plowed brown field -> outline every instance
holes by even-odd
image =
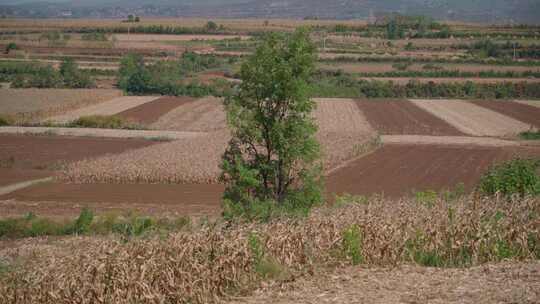
[[[178,107],[184,105],[193,101],[195,99],[188,97],[164,97],[157,99],[130,109],[124,111],[117,114],[116,115],[121,117],[138,123],[145,124],[150,124],[156,122],[162,116],[168,113]]]
[[[327,188],[329,193],[341,194],[345,193],[363,195],[378,194],[382,193],[387,196],[396,197],[409,194],[413,191],[442,190],[451,188],[462,182],[467,190],[470,190],[478,181],[482,173],[494,162],[508,159],[515,154],[540,156],[540,149],[517,150],[513,148],[497,148],[454,146],[416,145],[387,145],[379,150],[350,164],[327,177]]]
[[[0,197],[0,208],[2,216],[13,216],[22,215],[31,211],[42,216],[54,216],[59,217],[76,216],[82,207],[91,208],[94,212],[99,213],[134,211],[144,214],[217,215],[220,210],[220,203],[223,190],[223,185],[194,184],[77,184],[43,183],[5,195]]]
[[[508,101],[498,101],[478,100],[472,102],[475,104],[484,107],[499,113],[536,127],[540,127],[540,107],[536,107],[524,104]]]
[[[12,135],[0,135],[0,185],[4,185],[52,175],[52,170],[57,169],[59,164],[103,155],[113,153],[120,153],[132,149],[148,146],[156,143],[148,140],[117,139],[74,137],[46,136]]]
[[[464,135],[459,130],[437,117],[411,103],[410,101],[402,100],[363,100],[356,103],[367,118],[369,122],[379,133],[387,135],[400,135],[404,134],[417,135]]]

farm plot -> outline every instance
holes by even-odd
[[[462,132],[468,134],[476,136],[504,136],[517,134],[528,130],[530,126],[525,123],[493,111],[468,102],[457,100],[411,100],[414,104],[420,107],[452,125]]]
[[[221,156],[225,150],[229,137],[228,131],[224,130],[195,137],[180,139],[175,141],[126,152],[121,154],[101,157],[96,159],[84,160],[68,165],[61,174],[61,180],[77,183],[207,183],[216,183],[220,173],[219,167]]]
[[[41,216],[64,217],[72,217],[78,215],[82,206],[89,208],[94,212],[103,214],[133,212],[150,215],[216,215],[220,210],[220,202],[224,187],[220,185],[195,184],[67,184],[50,182],[40,184],[2,196],[0,196],[0,213],[4,216],[20,216],[32,212]]]
[[[433,190],[437,191],[451,188],[460,183],[464,184],[466,190],[470,190],[475,186],[483,172],[494,162],[507,159],[516,153],[520,155],[533,155],[540,156],[540,149],[532,149],[524,151],[514,148],[475,147],[442,145],[386,145],[373,153],[357,160],[346,167],[336,171],[326,178],[327,192],[341,194],[345,193],[361,195],[382,194],[392,197],[399,197],[403,195],[410,194],[412,190],[418,191]]]
[[[51,121],[61,123],[67,123],[83,116],[96,115],[112,115],[120,113],[129,109],[134,108],[157,99],[160,97],[154,96],[126,96],[124,97],[120,97],[98,104],[72,111],[66,114],[48,118],[47,121]]]
[[[146,125],[156,122],[160,117],[164,115],[178,107],[186,104],[193,101],[195,99],[188,97],[163,97],[143,104],[116,114],[118,116],[134,122]]]
[[[525,123],[531,126],[540,127],[540,107],[536,107],[524,104],[517,103],[509,101],[498,101],[480,100],[476,100],[471,102],[477,105],[494,111]]]
[[[177,107],[161,117],[154,123],[150,125],[151,129],[184,131],[205,132],[224,130],[227,128],[226,121],[226,116],[223,104],[221,99],[213,97],[206,97],[194,101],[185,103],[181,106]]]
[[[464,135],[459,130],[437,117],[405,100],[362,100],[357,102],[357,105],[364,114],[371,125],[380,133],[386,135],[400,135],[404,134],[417,135],[445,135],[449,136],[456,135]]]
[[[58,115],[87,106],[98,104],[122,95],[121,90],[83,89],[2,89],[0,96],[0,114],[4,114],[12,116],[17,120],[21,122],[34,122],[48,117],[54,115]]]
[[[0,135],[0,185],[6,185],[19,182],[54,175],[53,171],[58,169],[65,164],[69,162],[79,160],[111,153],[120,153],[132,149],[140,148],[154,144],[155,142],[143,140],[109,139],[105,138],[101,139],[48,136],[6,135]]]
[[[331,169],[369,149],[366,145],[376,137],[376,132],[370,125],[362,113],[356,105],[355,100],[345,99],[316,99],[317,107],[314,116],[318,124],[319,128],[316,136],[320,143],[323,151],[325,166],[326,169]]]
[[[155,123],[149,126],[155,129],[172,130],[187,132],[209,132],[196,137],[182,138],[176,141],[120,154],[75,163],[67,167],[62,174],[62,180],[77,183],[98,183],[102,182],[121,183],[216,183],[219,178],[221,157],[226,148],[230,135],[226,125],[226,117],[222,102],[215,98],[204,98],[178,107],[162,117]],[[319,107],[314,116],[318,120],[320,129],[317,135],[323,146],[325,167],[331,169],[362,152],[368,142],[375,136],[375,132],[369,125],[352,100],[318,100]]]

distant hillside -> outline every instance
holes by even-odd
[[[417,14],[428,15],[441,20],[482,22],[491,23],[521,23],[540,24],[540,0],[336,0],[332,1],[324,0],[151,0],[52,0],[48,1],[14,0],[7,0],[7,4],[0,4],[0,14],[5,16],[28,17],[123,17],[129,14],[137,14],[143,16],[154,16],[173,17],[182,16],[225,17],[298,18],[313,17],[331,19],[367,18],[376,14],[394,12],[405,14]]]

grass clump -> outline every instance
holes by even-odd
[[[343,252],[346,257],[350,259],[353,265],[357,265],[363,262],[364,258],[362,254],[362,235],[361,230],[359,226],[354,224],[349,227],[343,231],[342,242]]]
[[[0,220],[0,238],[6,238],[13,239],[30,237],[51,236],[84,235],[99,235],[116,234],[126,237],[138,237],[150,232],[164,232],[179,231],[191,226],[191,222],[188,218],[182,217],[172,219],[166,218],[155,219],[150,217],[143,217],[132,214],[125,216],[121,216],[114,214],[110,214],[96,218],[89,209],[83,208],[77,218],[72,221],[55,221],[51,219],[37,217],[34,213],[29,213],[23,217],[17,218],[9,218]]]
[[[499,194],[508,197],[516,195],[523,197],[530,195],[536,196],[540,194],[540,177],[537,170],[540,168],[540,159],[522,159],[518,158],[501,164],[494,165],[482,176],[479,187],[480,192],[486,195],[495,195]]]
[[[84,116],[79,118],[71,123],[68,127],[94,128],[111,129],[131,129],[133,130],[142,129],[142,127],[136,124],[130,122],[126,120],[121,117],[112,115],[113,116],[99,115],[93,115],[89,116]]]
[[[0,126],[9,126],[14,124],[13,118],[7,115],[0,114]]]
[[[532,131],[528,131],[520,133],[520,137],[525,140],[540,140],[540,130],[534,131],[530,130]]]

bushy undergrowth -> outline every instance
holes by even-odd
[[[143,127],[137,124],[130,122],[123,118],[118,116],[96,115],[92,115],[90,116],[84,116],[79,118],[72,122],[67,125],[69,127],[92,128],[115,129],[143,129]]]
[[[534,131],[530,130],[532,131],[528,131],[520,133],[520,137],[523,139],[528,140],[540,140],[540,130],[538,131]]]
[[[158,302],[195,303],[215,302],[226,296],[249,293],[264,279],[291,280],[298,276],[317,272],[319,268],[348,264],[391,266],[407,263],[441,267],[463,267],[504,260],[524,260],[540,258],[539,220],[540,214],[540,198],[516,199],[509,203],[506,199],[465,197],[455,200],[437,199],[432,205],[420,204],[414,198],[395,201],[373,198],[357,203],[343,204],[339,207],[315,209],[308,218],[275,220],[265,224],[227,225],[209,223],[193,231],[173,234],[165,238],[150,238],[134,239],[128,242],[107,238],[91,238],[64,240],[60,248],[49,246],[40,250],[40,256],[32,258],[30,265],[7,273],[0,278],[0,302],[19,303],[37,302],[44,303],[75,302],[88,303],[102,301],[121,303],[154,303]]]
[[[501,195],[505,197],[509,197],[515,195],[522,197],[529,195],[540,195],[540,174],[538,171],[540,167],[540,159],[514,159],[514,160],[500,164],[493,165],[482,177],[480,183],[479,188],[482,193],[489,195]]]
[[[524,98],[540,98],[540,83],[528,83],[524,82],[516,83],[507,82],[491,83],[475,83],[470,81],[449,83],[421,82],[412,80],[405,84],[401,84],[390,81],[367,80],[357,79],[351,75],[337,72],[335,73],[321,73],[317,74],[312,84],[314,89],[314,96],[321,97],[366,98],[457,98],[480,99],[501,99]]]
[[[31,213],[19,218],[8,218],[0,220],[0,238],[16,239],[21,238],[47,236],[86,235],[97,235],[118,234],[124,237],[129,237],[140,236],[146,233],[164,231],[168,232],[175,231],[188,227],[191,224],[188,218],[181,217],[172,219],[170,218],[155,218],[138,216],[134,214],[130,214],[123,216],[113,213],[98,217],[95,217],[89,209],[84,208],[75,220],[65,220],[61,221],[37,216]]]

